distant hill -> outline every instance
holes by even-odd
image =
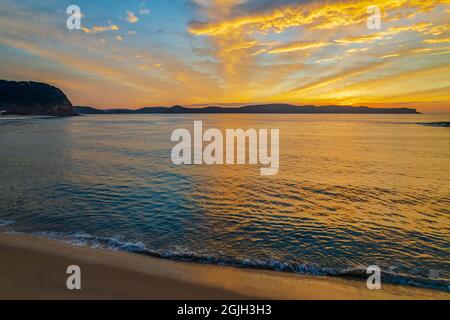
[[[61,90],[53,86],[43,83],[21,81],[23,82],[0,80],[0,110],[1,114],[28,115],[68,116],[73,116],[77,115],[73,110],[71,102]]]
[[[86,106],[74,106],[73,109],[76,113],[81,114],[104,114],[104,110],[100,110],[92,107]]]
[[[164,113],[202,113],[200,114],[209,113],[245,114],[419,114],[415,109],[399,108],[376,108],[362,107],[340,106],[316,106],[310,105],[302,106],[298,106],[287,104],[267,104],[265,105],[252,105],[235,108],[212,107],[200,108],[188,108],[180,106],[175,106],[166,110]]]
[[[139,114],[150,114],[163,113],[168,109],[165,107],[144,107],[146,108],[142,108],[137,110],[136,109],[134,113]]]
[[[74,111],[80,114],[158,114],[165,113],[163,112],[169,108],[163,107],[147,107],[136,110],[126,109],[110,109],[102,110],[87,106],[75,106]]]
[[[213,106],[202,108],[189,108],[177,105],[169,108],[163,107],[148,107],[136,110],[122,109],[115,109],[101,110],[90,107],[75,107],[75,111],[81,114],[420,114],[415,109],[403,108],[376,108],[362,107],[340,106],[316,106],[310,105],[302,106],[298,106],[287,104],[267,104],[263,105],[251,105],[234,108],[228,108]]]

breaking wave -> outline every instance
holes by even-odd
[[[318,265],[297,263],[291,263],[275,260],[264,260],[248,259],[241,257],[234,257],[218,254],[201,254],[184,249],[158,250],[154,250],[147,247],[141,242],[136,242],[126,241],[119,237],[110,237],[94,236],[87,233],[81,232],[70,234],[64,234],[56,232],[34,232],[29,235],[45,238],[58,241],[76,246],[82,246],[113,251],[123,251],[157,258],[168,259],[179,261],[237,267],[276,271],[318,276],[349,277],[367,279],[368,275],[366,271],[366,267],[338,268],[322,267]],[[434,280],[426,278],[420,278],[386,271],[382,271],[382,278],[383,282],[387,283],[450,291],[450,282],[443,280]],[[21,232],[7,231],[11,234],[26,234]]]
[[[428,123],[417,123],[419,124],[427,126],[442,127],[450,127],[450,122],[430,122]]]
[[[15,223],[15,221],[7,220],[0,220],[0,227],[4,227]]]

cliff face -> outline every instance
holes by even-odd
[[[0,80],[0,110],[2,113],[19,115],[37,115],[60,116],[73,116],[77,115],[73,110],[71,102],[61,90],[48,84],[33,82],[20,82]]]

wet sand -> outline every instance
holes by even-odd
[[[450,299],[449,293],[432,290],[421,289],[405,286],[383,285],[382,290],[368,290],[365,281],[339,278],[306,276],[277,272],[246,269],[173,261],[148,257],[130,253],[101,250],[84,247],[78,247],[52,240],[22,235],[0,233],[0,299],[226,299],[339,299]],[[78,265],[81,269],[81,290],[68,290],[66,286],[67,277],[66,270],[69,265]]]

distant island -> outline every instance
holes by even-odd
[[[58,116],[75,116],[79,114],[421,114],[414,109],[408,108],[378,108],[343,106],[332,105],[324,106],[281,104],[250,105],[239,107],[228,107],[212,106],[201,108],[190,108],[182,106],[164,107],[147,107],[136,110],[126,109],[114,109],[102,110],[87,106],[78,106],[74,107],[63,91],[53,86],[43,83],[27,81],[18,82],[14,81],[0,80],[0,115],[35,115]]]
[[[0,80],[0,115],[6,115],[10,114],[15,115],[35,115],[58,116],[75,116],[78,114],[73,111],[73,107],[71,103],[64,93],[59,89],[53,86],[43,83],[23,81],[19,82],[13,81]]]
[[[74,107],[75,112],[82,114],[421,114],[414,109],[406,108],[375,108],[363,107],[341,106],[332,105],[328,106],[317,106],[311,105],[299,106],[288,104],[265,104],[263,105],[250,105],[246,106],[229,108],[212,106],[201,108],[190,108],[177,105],[172,107],[147,107],[135,110],[125,109],[112,109],[102,110],[86,106],[80,106]]]

